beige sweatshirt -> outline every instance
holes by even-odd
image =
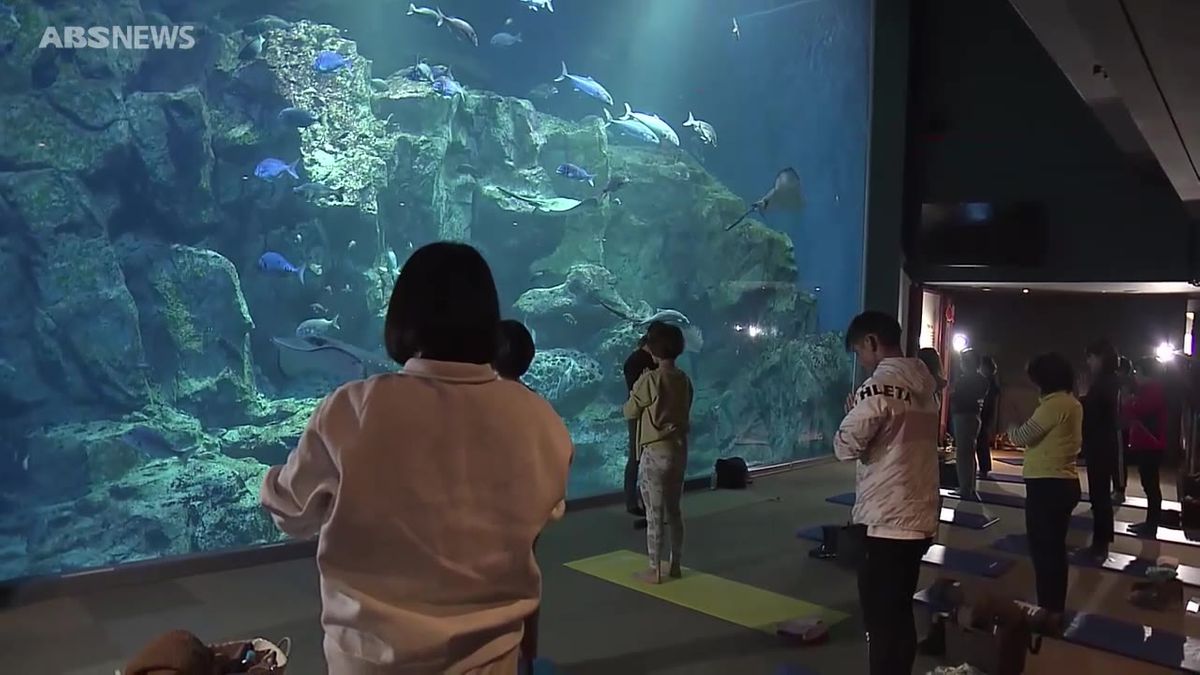
[[[638,446],[643,447],[652,443],[669,440],[685,443],[689,428],[690,410],[693,398],[693,386],[686,373],[676,367],[660,367],[645,371],[637,380],[623,409],[625,418],[639,421]]]
[[[346,384],[322,401],[286,464],[269,470],[260,497],[281,530],[296,538],[320,534],[317,557],[321,580],[326,655],[333,675],[488,672],[488,664],[511,657],[521,641],[523,620],[539,605],[541,577],[532,549],[535,538],[551,520],[561,515],[573,448],[566,427],[549,404],[519,383],[498,380],[490,366],[411,359],[402,373],[382,375]]]

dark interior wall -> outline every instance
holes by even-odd
[[[1002,387],[1000,419],[1003,428],[1026,419],[1035,406],[1038,394],[1024,375],[1025,363],[1040,352],[1057,351],[1072,360],[1081,375],[1085,371],[1084,353],[1088,343],[1099,338],[1109,338],[1121,353],[1135,359],[1152,355],[1155,347],[1165,341],[1171,342],[1178,348],[1182,345],[1187,299],[1183,296],[1048,294],[974,291],[954,294],[956,320],[953,332],[967,335],[971,346],[983,354],[991,354],[998,361]]]
[[[921,280],[935,279],[1080,281],[1085,280],[1191,280],[1189,217],[1158,165],[1137,164],[1119,148],[1007,0],[914,0],[912,71],[908,218],[912,221],[921,202],[997,201],[1035,201],[1044,203],[1050,223],[1045,265],[1025,271],[998,268],[914,270]]]

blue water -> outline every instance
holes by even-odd
[[[706,475],[717,457],[739,455],[755,466],[825,455],[851,378],[838,332],[860,308],[868,116],[870,0],[555,0],[555,13],[529,11],[519,0],[443,0],[441,10],[469,21],[478,33],[478,48],[424,18],[405,15],[407,2],[266,2],[252,9],[140,0],[118,15],[100,5],[81,13],[15,0],[17,22],[0,22],[0,259],[7,310],[0,329],[0,580],[258,545],[282,538],[257,507],[257,490],[267,466],[284,461],[320,398],[345,380],[394,369],[382,353],[382,320],[392,282],[412,249],[444,237],[477,245],[493,268],[506,316],[523,320],[535,332],[539,356],[526,380],[562,413],[577,445],[570,496],[620,491],[627,442],[620,366],[640,334],[635,321],[667,308],[688,316],[689,351],[680,362],[696,384],[689,474]],[[199,28],[196,48],[185,51],[44,50],[37,47],[45,26],[162,23],[153,11]],[[655,113],[679,135],[681,146],[645,144],[602,127],[606,105],[555,81],[565,60],[571,74],[594,77],[615,99],[608,114]],[[725,231],[790,166],[800,177],[803,206],[773,209]],[[407,75],[417,62],[447,66],[466,94],[446,96]],[[267,33],[260,58],[237,58],[252,37],[240,29],[268,11],[289,23]],[[500,190],[536,199],[567,197],[583,203],[565,217],[540,214]],[[266,157],[299,162],[299,178],[261,179],[253,168]],[[321,121],[301,131],[281,126],[276,115],[283,106],[306,107]],[[324,49],[350,56],[350,69],[314,75],[311,60]],[[682,125],[690,113],[716,128],[715,148]],[[555,173],[567,161],[597,176],[595,187]],[[262,269],[257,261],[274,250],[295,268]],[[522,36],[509,48],[490,45],[500,30]],[[600,191],[618,176],[628,181],[608,197]],[[530,91],[548,85],[559,93],[537,98]]]

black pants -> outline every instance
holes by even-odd
[[[916,653],[917,639],[913,608],[913,597],[918,583],[921,561],[933,540],[898,540],[866,537],[866,558],[859,570],[858,577],[859,595],[869,642],[870,675],[911,675]]]
[[[992,464],[990,451],[992,442],[994,436],[991,432],[991,421],[984,421],[981,426],[981,429],[976,442],[977,468],[980,475],[987,475],[992,469]]]
[[[1079,482],[1075,479],[1057,478],[1044,478],[1025,480],[1027,497],[1025,516],[1030,553],[1035,573],[1038,604],[1051,612],[1063,612],[1065,608],[1068,580],[1068,562],[1066,540],[1072,511],[1080,500],[1081,492]]]
[[[1113,478],[1116,472],[1116,447],[1105,448],[1085,448],[1084,454],[1087,464],[1087,472],[1091,509],[1093,516],[1093,529],[1092,546],[1110,544],[1114,538],[1114,509],[1109,486],[1113,484]]]
[[[638,475],[638,463],[636,451],[638,424],[637,420],[628,420],[629,437],[627,453],[627,460],[624,471],[624,495],[627,510],[633,512],[640,508],[640,499],[637,481]]]
[[[1160,472],[1162,457],[1162,451],[1129,451],[1127,458],[1138,467],[1141,484],[1146,496],[1148,504],[1146,522],[1153,525],[1158,525],[1160,521],[1162,502],[1162,493],[1160,479]]]

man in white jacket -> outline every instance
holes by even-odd
[[[915,658],[917,641],[912,605],[922,559],[937,532],[939,506],[937,453],[938,407],[934,397],[938,385],[924,364],[916,358],[904,358],[901,348],[901,328],[896,320],[885,313],[867,311],[854,318],[846,332],[846,346],[869,377],[847,400],[847,411],[834,440],[835,455],[842,461],[857,461],[854,522],[866,528],[866,558],[859,571],[859,595],[869,640],[870,675],[910,675]]]

